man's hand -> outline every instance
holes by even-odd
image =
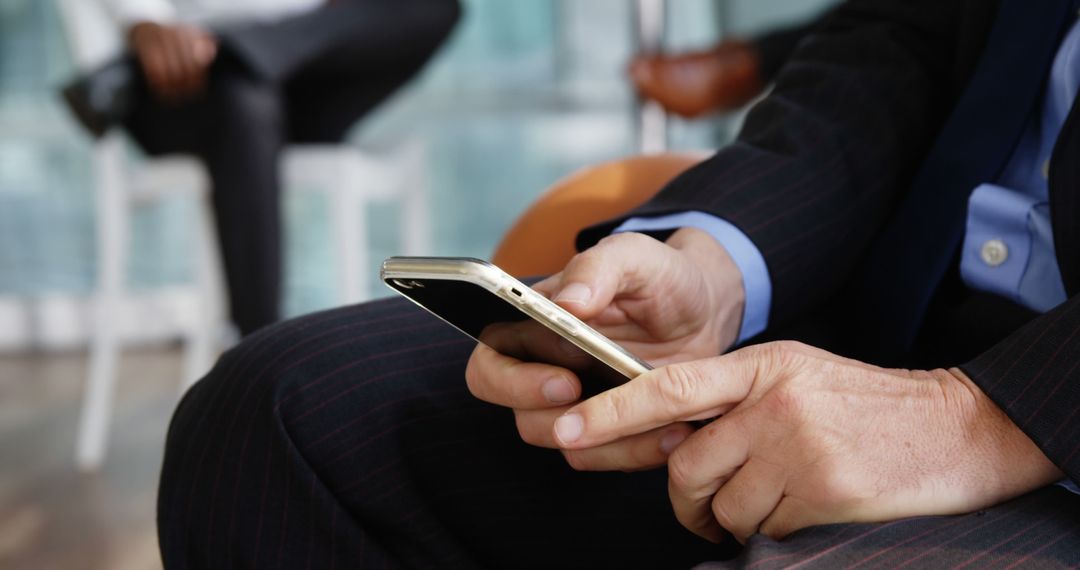
[[[735,341],[741,322],[744,295],[741,274],[724,249],[709,235],[697,229],[681,229],[663,243],[641,234],[626,233],[608,237],[592,248],[574,257],[563,271],[536,285],[536,289],[634,354],[656,365],[718,355]],[[469,390],[480,399],[514,409],[519,432],[526,442],[543,447],[558,448],[551,435],[553,421],[581,396],[580,378],[564,367],[521,360],[479,344],[470,359],[466,372]],[[672,441],[681,441],[690,431],[690,426],[680,424],[666,428],[662,427],[578,455],[595,454],[594,462],[605,456],[621,460],[627,453],[636,458],[632,468],[663,466]],[[612,469],[620,468],[619,463],[610,463]]]
[[[743,542],[757,531],[777,539],[804,527],[828,523],[883,521],[919,515],[953,514],[973,511],[1028,492],[1064,476],[1022,431],[958,369],[926,372],[882,369],[796,343],[782,342],[749,347],[717,358],[668,366],[651,372],[581,403],[556,420],[555,437],[576,467],[607,469],[607,463],[591,464],[590,448],[629,438],[678,421],[724,414],[683,441],[669,457],[669,492],[676,515],[684,526],[709,540],[720,541],[725,529]]]
[[[190,25],[165,25],[149,22],[141,22],[132,26],[129,32],[129,39],[132,49],[139,61],[151,89],[161,100],[171,103],[178,103],[202,92],[205,88],[209,66],[217,56],[217,40],[206,30]]]
[[[561,306],[637,356],[657,365],[718,355],[734,343],[738,334],[745,300],[741,274],[723,247],[704,231],[684,227],[663,243],[639,233],[623,233],[607,237],[592,248],[575,256],[562,271],[535,285],[534,289],[548,296]]]

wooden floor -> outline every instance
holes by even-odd
[[[82,569],[137,570],[160,568],[154,521],[156,489],[168,419],[176,402],[180,370],[179,352],[171,349],[143,349],[124,353],[106,463],[98,474],[79,474],[73,467],[73,451],[86,361],[84,355],[0,355],[0,569]]]

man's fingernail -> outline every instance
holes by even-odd
[[[555,422],[555,430],[557,438],[564,444],[573,443],[581,437],[583,430],[583,420],[580,414],[573,413],[569,413],[558,418]]]
[[[550,402],[554,404],[563,404],[574,400],[576,396],[573,387],[567,379],[561,376],[547,380],[542,387],[542,392],[545,398]]]
[[[573,304],[586,305],[591,297],[592,293],[589,287],[580,283],[571,283],[560,291],[556,296],[554,301]]]
[[[660,442],[660,449],[665,455],[669,455],[674,449],[686,439],[687,435],[683,430],[672,430],[662,436]]]

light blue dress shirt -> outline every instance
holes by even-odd
[[[1056,54],[1043,100],[1033,114],[1013,154],[998,180],[975,187],[970,197],[961,262],[961,275],[967,286],[1002,296],[1038,312],[1046,312],[1067,299],[1054,249],[1048,198],[1049,161],[1055,142],[1080,88],[1080,23],[1074,23]],[[771,302],[771,279],[761,252],[745,234],[729,222],[706,213],[693,211],[652,218],[631,218],[616,228],[615,232],[668,230],[692,226],[709,233],[727,250],[742,273],[746,299],[738,344],[766,329]],[[1077,484],[1067,479],[1058,484],[1080,495]]]
[[[1057,52],[1043,100],[1028,122],[1018,145],[996,184],[983,184],[976,188],[970,198],[960,269],[963,280],[972,288],[997,294],[1038,312],[1048,311],[1067,299],[1055,254],[1049,208],[1048,183],[1049,162],[1056,140],[1075,99],[1080,81],[1080,24],[1074,24]]]

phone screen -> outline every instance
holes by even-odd
[[[582,381],[584,395],[591,395],[627,381],[625,376],[562,337],[515,306],[478,285],[456,280],[410,278],[406,279],[386,279],[387,284],[468,335],[501,353],[529,362],[542,362],[566,368],[576,373]]]

